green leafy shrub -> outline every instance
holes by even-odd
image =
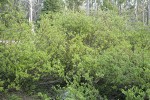
[[[144,100],[145,94],[142,89],[140,89],[136,87],[131,87],[133,88],[129,89],[126,91],[123,90],[122,92],[126,95],[126,100]]]
[[[149,64],[148,62],[149,58],[149,54],[148,49],[149,47],[147,39],[149,36],[145,30],[145,34],[141,34],[143,31],[139,29],[129,32],[129,30],[126,26],[126,21],[121,17],[116,16],[112,16],[113,12],[108,13],[101,13],[101,17],[96,20],[89,16],[85,16],[81,14],[77,13],[71,13],[63,14],[59,13],[55,14],[51,14],[51,13],[43,15],[41,18],[39,30],[39,34],[41,38],[37,40],[43,40],[49,45],[45,50],[50,54],[53,59],[57,59],[59,70],[57,74],[59,74],[67,84],[71,84],[80,83],[79,86],[83,83],[94,86],[94,88],[98,89],[100,94],[104,97],[112,98],[116,99],[120,98],[124,99],[126,95],[122,93],[121,89],[128,88],[135,86],[145,86],[145,84],[149,84],[148,81],[149,79],[146,73],[147,73],[149,69]],[[55,53],[54,55],[51,55],[52,51],[51,49],[55,48],[56,46]],[[55,35],[59,33],[59,37]],[[48,41],[56,41],[54,43]],[[150,86],[146,85],[147,89]],[[146,74],[143,76],[142,76],[144,72]],[[147,68],[146,72],[145,71],[145,67]],[[146,38],[142,37],[146,35]],[[61,75],[60,73],[65,73]],[[47,22],[47,24],[43,24]],[[138,39],[143,38],[140,40]]]
[[[21,98],[14,94],[10,95],[9,95],[7,99],[8,100],[23,100]]]
[[[110,11],[111,12],[101,12],[98,18],[90,16],[86,16],[81,13],[74,13],[70,12],[66,13],[54,13],[48,12],[47,14],[43,14],[37,24],[35,31],[36,35],[31,34],[31,30],[29,25],[25,22],[20,25],[17,23],[8,27],[14,27],[18,29],[24,28],[22,32],[17,31],[11,31],[13,35],[9,34],[3,34],[6,32],[2,32],[3,39],[7,39],[10,40],[15,39],[17,42],[16,43],[0,44],[0,59],[2,60],[0,63],[0,78],[3,84],[0,87],[5,90],[23,90],[30,93],[35,92],[39,92],[39,96],[44,99],[49,99],[49,95],[47,92],[45,96],[45,91],[49,92],[52,91],[52,87],[59,85],[60,87],[56,93],[58,99],[65,99],[74,100],[79,99],[83,100],[112,99],[143,99],[144,97],[149,98],[150,78],[150,63],[149,65],[150,57],[150,45],[149,39],[150,35],[148,33],[149,31],[141,26],[141,29],[135,28],[131,29],[126,26],[126,20],[122,17],[115,15],[115,13]],[[44,93],[42,91],[44,86]],[[4,26],[1,22],[1,26]]]

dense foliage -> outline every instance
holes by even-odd
[[[127,18],[123,16],[118,16],[117,12],[109,11],[100,11],[97,16],[87,16],[83,13],[75,12],[49,12],[43,13],[35,25],[35,34],[31,30],[31,26],[24,18],[24,16],[14,9],[10,14],[6,12],[13,9],[8,9],[7,11],[1,13],[0,28],[0,90],[0,94],[2,93],[7,95],[12,92],[25,92],[31,95],[36,95],[39,99],[44,100],[58,99],[59,100],[108,100],[116,99],[125,100],[146,100],[150,99],[150,41],[149,26],[144,26],[138,23],[129,23]],[[18,100],[22,99],[14,95],[6,96],[10,100]]]
[[[44,3],[45,6],[44,7],[43,11],[51,11],[55,12],[60,11],[63,5],[64,5],[62,1],[63,0],[45,0]]]

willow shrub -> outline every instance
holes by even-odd
[[[54,98],[65,99],[98,100],[103,98],[114,99],[121,99],[140,98],[144,99],[144,97],[148,98],[150,85],[149,83],[150,77],[149,73],[150,69],[149,61],[150,57],[149,42],[148,40],[150,36],[146,28],[140,29],[130,29],[126,26],[126,22],[123,17],[120,17],[113,13],[114,12],[101,12],[98,17],[85,16],[84,14],[67,12],[67,13],[49,13],[41,15],[40,19],[37,24],[35,31],[36,35],[31,35],[29,31],[30,29],[26,28],[27,32],[23,31],[25,35],[21,35],[22,40],[18,38],[19,42],[17,44],[3,45],[1,43],[0,48],[1,52],[0,56],[2,60],[0,63],[1,66],[0,83],[1,90],[10,88],[22,89],[28,91],[40,91],[39,86],[43,85],[48,86],[51,92],[51,87],[59,85],[60,87],[58,90],[56,87],[57,93]]]
[[[149,86],[149,74],[148,76],[149,68],[149,60],[150,56],[149,51],[149,40],[148,42],[149,35],[146,29],[137,29],[133,28],[129,29],[126,25],[126,21],[121,17],[117,16],[111,16],[115,13],[109,12],[101,12],[99,17],[95,18],[94,17],[86,16],[80,13],[68,13],[61,14],[63,13],[49,13],[42,16],[40,21],[38,34],[39,34],[41,38],[37,40],[45,41],[44,44],[49,45],[44,47],[53,63],[54,58],[59,62],[59,66],[56,62],[53,66],[55,68],[56,63],[58,70],[56,71],[59,77],[63,77],[63,79],[67,84],[66,89],[72,89],[68,91],[74,91],[73,94],[69,92],[67,96],[72,95],[72,98],[76,98],[81,97],[86,98],[86,96],[84,97],[86,89],[80,93],[80,97],[74,90],[80,91],[78,87],[82,87],[84,83],[87,84],[98,90],[100,95],[109,99],[113,98],[116,99],[126,99],[124,98],[132,95],[127,95],[128,92],[124,92],[134,87],[139,87],[137,88],[142,89],[144,94],[142,98],[147,95]],[[91,99],[96,99],[99,97],[98,94]],[[43,41],[38,43],[43,47]],[[141,93],[137,91],[132,94],[136,96],[136,92]],[[95,93],[92,89],[90,93]],[[74,85],[76,86],[74,89]]]

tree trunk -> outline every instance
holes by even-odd
[[[118,12],[120,16],[122,12],[122,10],[121,5],[122,4],[118,3]]]
[[[31,25],[31,30],[34,34],[34,30],[33,19],[33,2],[32,1],[34,0],[29,0],[29,22]]]
[[[135,0],[134,2],[135,8],[134,6],[135,14],[135,18],[137,22],[138,20],[138,4],[137,0]]]
[[[149,25],[149,16],[150,12],[149,14],[150,10],[150,0],[148,0],[147,3],[147,9],[146,7],[147,11],[147,25]]]
[[[32,0],[29,0],[29,22],[32,23],[33,19],[33,9]]]
[[[86,6],[87,8],[86,7],[87,11],[86,10],[87,14],[88,16],[90,12],[90,5],[89,7],[90,0],[87,0]]]
[[[146,20],[147,16],[146,13],[147,13],[146,9],[147,9],[146,4],[146,0],[143,0],[143,24],[145,25],[147,23]],[[145,11],[146,11],[146,12],[145,12]]]
[[[94,2],[94,6],[95,16],[97,13],[97,0],[95,0]]]

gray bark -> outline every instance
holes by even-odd
[[[90,12],[90,0],[85,1],[87,2],[86,5],[86,12],[88,16]]]
[[[135,18],[138,22],[138,4],[137,0],[135,0],[134,3],[135,7],[134,5],[135,14]]]

